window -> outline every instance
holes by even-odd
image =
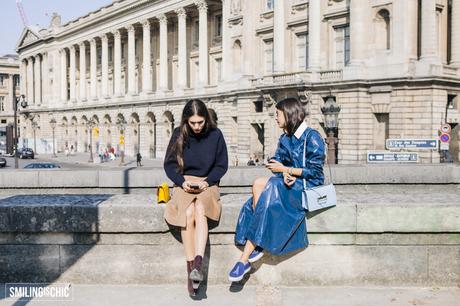
[[[275,0],[266,0],[266,9],[269,11],[274,10],[274,4]]]
[[[255,112],[258,113],[262,113],[263,111],[263,101],[256,101],[254,102]]]
[[[216,15],[215,18],[215,36],[217,37],[221,37],[222,35],[222,15]]]
[[[273,55],[273,40],[267,40],[265,41],[264,42],[265,46],[264,51],[265,71],[266,74],[272,74],[274,69],[274,67],[273,62],[274,64]]]
[[[0,96],[0,112],[3,112],[4,110],[4,104],[5,98],[4,96]]]
[[[5,81],[5,77],[2,75],[0,75],[0,86],[3,86],[1,87],[5,86],[5,82],[3,81]]]
[[[193,46],[195,49],[198,48],[199,42],[199,20],[195,20],[194,24],[193,33]]]
[[[298,71],[303,71],[307,69],[308,65],[308,35],[306,34],[299,34],[301,35],[297,35],[297,67]]]
[[[336,64],[336,69],[340,69],[349,64],[350,58],[350,35],[349,26],[348,25],[344,26],[335,28],[335,42]]]

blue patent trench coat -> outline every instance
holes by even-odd
[[[308,243],[306,224],[306,212],[302,206],[302,193],[303,187],[302,178],[306,179],[308,187],[322,185],[324,181],[323,167],[325,158],[325,146],[321,135],[315,130],[307,127],[298,139],[297,134],[290,136],[283,134],[280,138],[276,152],[273,158],[288,167],[303,168],[302,174],[290,188],[284,184],[282,173],[275,173],[275,176],[270,178],[259,199],[254,212],[253,205],[253,197],[249,198],[240,211],[235,234],[235,244],[244,245],[248,239],[258,246],[275,255],[282,255],[306,247]],[[304,152],[304,137],[308,137],[305,154]],[[305,157],[305,167],[303,167],[303,153]]]

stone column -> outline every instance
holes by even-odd
[[[51,91],[49,87],[50,86],[49,71],[49,59],[48,61],[49,54],[47,53],[43,53],[42,56],[42,70],[41,68],[42,74],[42,99],[41,103],[44,105],[49,105],[50,93]]]
[[[102,55],[101,70],[102,68],[101,75],[101,85],[102,97],[107,99],[109,95],[108,90],[108,38],[106,34],[101,35],[102,51]]]
[[[35,104],[34,87],[34,80],[33,61],[33,57],[29,57],[28,59],[27,70],[27,94],[26,96],[28,101],[31,105]]]
[[[27,87],[27,64],[26,60],[22,59],[20,63],[20,94],[22,94],[26,95]]]
[[[14,74],[9,74],[8,77],[9,82],[8,83],[8,97],[6,102],[5,100],[5,105],[4,110],[7,111],[12,111],[13,109],[13,107],[12,102],[15,94],[14,79]]]
[[[208,13],[207,15],[208,9],[207,4],[205,0],[201,0],[195,2],[199,12],[199,87],[202,87],[208,85],[208,62],[209,58],[208,51]]]
[[[229,80],[232,73],[232,69],[231,46],[231,38],[229,34],[228,19],[230,16],[230,6],[231,0],[222,0],[222,78],[225,82],[225,80]]]
[[[452,24],[451,29],[452,31],[451,36],[451,60],[450,64],[460,67],[460,0],[452,0]]]
[[[159,83],[159,87],[158,89],[159,93],[163,92],[168,89],[168,52],[167,23],[167,17],[163,14],[158,17],[160,25],[160,64]]]
[[[90,40],[90,73],[91,93],[91,98],[94,100],[98,99],[97,94],[97,54],[96,45],[96,41],[94,38]]]
[[[275,1],[274,6],[274,24],[273,37],[274,69],[274,73],[284,73],[286,69],[286,55],[285,57],[286,52],[285,48],[286,44],[285,33],[286,24],[285,15],[285,11],[286,3],[283,1]]]
[[[34,82],[35,105],[41,105],[42,97],[42,91],[41,68],[41,62],[40,55],[36,55],[35,57],[34,68],[34,77],[35,75]]]
[[[309,1],[308,18],[308,38],[309,44],[308,57],[309,69],[315,71],[320,70],[320,50],[321,42],[320,38],[321,26],[321,6],[320,1],[316,1],[312,0],[314,1]]]
[[[70,98],[71,102],[76,102],[76,53],[75,46],[71,45],[69,49],[70,49],[70,64],[69,73],[70,93]]]
[[[152,63],[151,62],[151,26],[149,21],[145,20],[143,23],[143,63],[142,86],[142,90],[144,94],[152,93],[152,88],[151,67]]]
[[[127,27],[128,35],[128,93],[129,95],[133,95],[137,94],[135,79],[135,29],[133,25],[131,25]]]
[[[67,102],[67,91],[68,87],[67,78],[67,57],[66,50],[61,48],[60,53],[60,93],[61,93],[60,97],[62,102],[65,103]]]
[[[86,101],[86,51],[86,47],[85,42],[83,42],[79,44],[80,58],[80,101]]]
[[[366,7],[369,5],[367,0],[351,0],[350,5],[350,65],[361,65],[365,58],[365,49],[366,45],[365,36],[365,31],[367,28],[366,19],[365,21],[366,13]]]
[[[114,64],[114,96],[118,97],[121,96],[121,35],[119,30],[115,30],[113,33],[114,37],[114,60],[113,58]]]
[[[178,77],[177,84],[179,89],[182,90],[187,87],[187,49],[186,26],[186,12],[184,8],[180,8],[175,11],[178,16]]]
[[[435,60],[438,56],[438,43],[437,34],[436,11],[436,0],[423,0],[421,6],[421,14],[422,18],[421,23],[421,60]]]

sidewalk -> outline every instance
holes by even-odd
[[[67,302],[57,301],[39,302],[35,300],[27,301],[7,300],[2,296],[4,289],[0,290],[0,305],[43,305],[102,306],[133,305],[140,306],[144,305],[167,306],[185,305],[240,306],[283,306],[379,306],[460,306],[460,288],[440,288],[434,287],[430,288],[414,287],[401,288],[385,287],[275,287],[269,287],[211,286],[196,300],[192,300],[188,295],[185,286],[169,285],[159,286],[83,285],[73,285],[73,302]]]
[[[57,157],[54,157],[50,154],[41,154],[36,156],[36,162],[52,162],[57,163],[63,168],[90,168],[94,169],[103,168],[115,168],[132,167],[136,167],[137,165],[135,157],[125,156],[124,163],[123,165],[120,165],[120,157],[118,157],[112,161],[108,161],[101,163],[98,155],[93,153],[93,163],[89,162],[90,155],[88,151],[88,153],[75,153],[71,155],[66,155],[62,153],[57,154]],[[150,159],[142,158],[142,168],[159,168],[163,166],[163,159]]]

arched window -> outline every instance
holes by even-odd
[[[376,49],[381,50],[389,50],[391,47],[391,32],[390,13],[386,8],[379,10],[375,19],[375,29]]]

